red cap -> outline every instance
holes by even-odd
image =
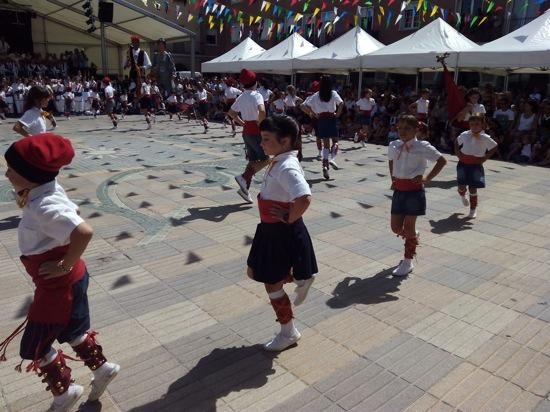
[[[108,84],[112,81],[111,80],[108,76],[105,76],[102,81],[103,81],[104,84]]]
[[[253,86],[256,82],[256,73],[252,71],[246,69],[242,69],[240,73],[239,80],[243,87],[248,88]]]
[[[318,81],[313,81],[310,86],[310,91],[314,93],[319,91],[320,87],[320,82]]]
[[[131,37],[131,41],[132,43],[137,42],[141,41],[140,40],[140,37],[137,35],[132,35]]]
[[[52,133],[41,133],[41,134],[25,137],[13,143],[8,149],[5,154],[5,158],[9,166],[26,179],[32,182],[39,183],[46,183],[54,179],[57,175],[62,167],[70,164],[75,155],[73,147],[69,140],[59,135]]]

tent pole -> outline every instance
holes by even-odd
[[[191,78],[195,78],[195,51],[195,37],[191,35],[190,42],[190,72]]]
[[[508,92],[509,84],[509,75],[508,72],[505,76],[504,81],[504,92]]]
[[[454,73],[454,80],[455,84],[458,84],[459,70],[459,56],[461,56],[457,53],[456,63]]]
[[[363,72],[362,68],[360,68],[359,74],[358,85],[357,99],[361,98],[362,84]]]
[[[416,93],[418,93],[419,87],[419,69],[417,69],[415,79],[415,89]]]
[[[103,76],[107,76],[108,74],[107,53],[106,45],[105,30],[105,24],[104,22],[100,22],[100,28],[101,46],[101,50],[102,68]]]

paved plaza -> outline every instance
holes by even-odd
[[[320,272],[306,302],[294,312],[303,337],[297,346],[277,355],[265,353],[260,346],[279,329],[262,285],[249,280],[245,274],[246,259],[258,219],[256,206],[242,203],[233,177],[244,168],[242,141],[216,123],[205,135],[198,123],[171,122],[161,116],[150,132],[141,117],[128,117],[113,131],[106,116],[97,119],[82,117],[59,121],[58,132],[72,139],[78,153],[73,164],[62,172],[60,181],[96,232],[85,256],[91,275],[89,291],[93,326],[108,358],[121,364],[122,370],[99,403],[81,405],[80,411],[375,411],[478,411],[550,411],[550,170],[495,161],[486,163],[488,188],[481,191],[477,220],[468,220],[456,191],[455,157],[428,188],[428,213],[418,221],[421,238],[415,271],[409,278],[392,278],[390,269],[401,260],[403,244],[389,229],[390,197],[386,147],[343,142],[339,162],[341,170],[332,172],[330,181],[323,180],[314,142],[306,138],[304,168],[313,191],[313,203],[304,218],[314,241]],[[0,193],[0,337],[5,338],[24,318],[34,290],[18,259],[16,228],[19,214],[6,179],[2,178]],[[0,411],[42,411],[48,408],[51,395],[35,375],[13,371],[18,361],[18,339],[9,347],[8,361],[0,365]],[[0,125],[0,139],[2,154],[15,138],[10,121]],[[76,381],[87,387],[91,374],[81,363],[70,362]],[[262,177],[260,173],[253,184],[252,195],[257,195]]]

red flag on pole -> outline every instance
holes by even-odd
[[[465,106],[465,97],[462,91],[458,87],[454,80],[454,73],[450,72],[447,68],[444,62],[442,62],[443,67],[444,71],[444,84],[447,96],[447,105],[448,115],[449,121],[453,120],[457,115]]]

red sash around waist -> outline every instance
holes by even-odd
[[[39,275],[40,266],[44,263],[50,261],[59,261],[64,257],[68,249],[68,245],[52,249],[44,253],[36,255],[21,256],[20,259],[36,286],[33,303],[31,305],[28,316],[29,320],[38,322],[66,324],[70,319],[73,298],[72,293],[72,285],[77,282],[84,276],[86,269],[84,261],[80,259],[69,273],[63,276],[47,280],[42,276]]]
[[[335,113],[329,112],[322,112],[318,114],[319,119],[320,118],[335,118]]]
[[[271,210],[274,205],[277,205],[290,210],[290,203],[271,200],[262,199],[260,193],[257,198],[260,215],[261,223],[281,223],[281,221],[275,217],[271,216]]]
[[[230,104],[234,103],[236,99],[234,98],[226,98],[226,104]]]
[[[260,136],[260,130],[257,121],[244,121],[243,134],[244,135]]]
[[[471,155],[462,154],[459,160],[462,162],[462,163],[471,165],[482,164],[484,159],[483,157],[479,157]]]
[[[415,191],[422,190],[424,184],[420,183],[419,183],[412,179],[404,179],[394,178],[393,181],[393,186],[395,190],[402,191]]]
[[[371,114],[371,110],[360,110],[360,114],[364,116],[370,116]]]

